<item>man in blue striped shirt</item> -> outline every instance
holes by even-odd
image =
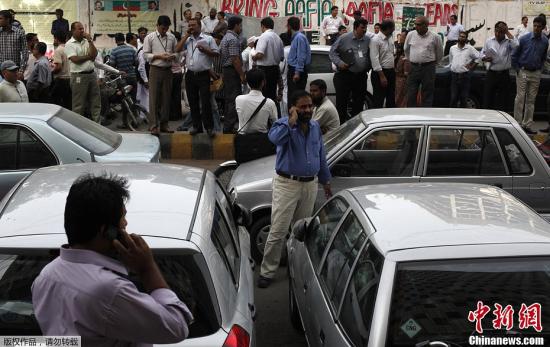
[[[292,17],[288,19],[287,25],[288,29],[292,36],[291,46],[287,60],[288,64],[287,77],[288,96],[290,99],[296,90],[305,90],[307,82],[308,76],[307,70],[308,66],[311,62],[311,54],[310,45],[305,35],[300,30],[300,18],[296,17]]]
[[[125,80],[127,84],[132,86],[131,96],[135,101],[137,90],[136,65],[137,61],[136,56],[136,51],[132,46],[126,45],[125,39],[125,35],[121,33],[115,34],[115,39],[117,46],[111,51],[109,63],[112,66],[126,74]],[[127,120],[127,115],[123,113],[123,123],[116,126],[122,130],[128,127]]]

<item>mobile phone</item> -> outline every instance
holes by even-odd
[[[117,227],[112,225],[108,227],[106,231],[107,238],[112,241],[113,241],[116,239],[120,240],[121,238],[120,229]]]

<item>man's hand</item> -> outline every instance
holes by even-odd
[[[295,72],[293,76],[293,80],[296,84],[300,79],[300,76],[299,72]]]
[[[379,75],[380,81],[382,88],[386,89],[388,85],[388,81],[383,72],[382,71]]]
[[[211,49],[207,47],[202,45],[198,45],[197,47],[199,51],[203,53],[208,55],[212,54],[212,50]]]
[[[340,70],[347,70],[349,67],[349,65],[343,62],[341,62],[338,66]]]
[[[298,119],[297,109],[293,106],[289,111],[289,120],[288,122],[291,127],[293,127],[295,126]]]
[[[144,84],[143,84],[146,89],[149,89],[149,82],[147,81],[148,82],[144,82]]]
[[[124,71],[119,71],[119,73],[124,79],[127,75],[128,74]]]
[[[465,66],[469,71],[470,69],[470,71],[474,69],[476,65],[476,63],[472,62],[468,64]]]
[[[89,33],[84,33],[84,38],[89,41],[93,41],[92,38]]]
[[[491,57],[483,57],[482,60],[484,62],[492,62],[493,60],[493,58]]]
[[[113,245],[119,254],[123,263],[130,269],[138,274],[142,274],[150,270],[155,267],[155,264],[152,252],[145,241],[138,235],[134,234],[129,235],[126,231],[120,229],[120,235],[122,239],[122,243],[117,239],[113,240]]]
[[[325,194],[325,198],[327,199],[331,198],[333,194],[332,192],[330,183],[326,183],[328,184],[324,184],[323,187]]]
[[[246,78],[244,73],[243,72],[240,76],[241,84],[246,84]]]

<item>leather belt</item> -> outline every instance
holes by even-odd
[[[277,174],[282,177],[293,180],[301,182],[310,182],[314,180],[315,178],[315,176],[305,176],[307,177],[301,176],[297,176],[288,174],[280,171],[276,171]]]
[[[430,61],[432,62],[416,63],[411,62],[411,65],[416,66],[422,66],[422,67],[430,65],[435,64],[435,61]]]
[[[72,74],[90,74],[94,72],[94,70],[90,70],[88,71],[76,72],[72,72]]]
[[[209,70],[197,71],[188,70],[187,73],[191,73],[189,74],[196,76],[204,74],[209,72]]]

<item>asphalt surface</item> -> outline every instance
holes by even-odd
[[[256,330],[256,346],[261,347],[296,347],[307,346],[303,332],[296,331],[292,326],[290,322],[288,307],[288,282],[286,274],[287,268],[282,266],[279,270],[275,280],[269,288],[263,289],[255,288],[255,302],[257,313],[255,324]],[[161,162],[166,163],[199,167],[214,171],[222,161],[218,160],[161,160]],[[255,278],[257,280],[260,264],[256,264]]]

